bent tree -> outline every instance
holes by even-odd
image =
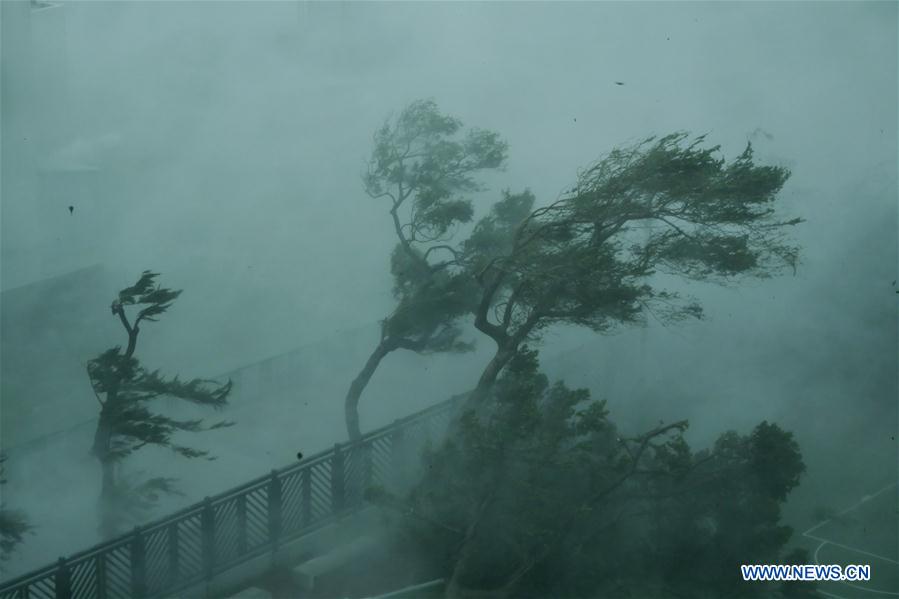
[[[460,267],[458,250],[450,244],[459,225],[472,220],[473,210],[469,195],[484,188],[474,177],[478,172],[501,168],[506,158],[507,146],[496,133],[478,129],[462,130],[462,124],[458,119],[442,114],[433,100],[419,100],[406,107],[395,119],[387,121],[374,135],[374,146],[363,181],[366,193],[372,198],[387,201],[393,230],[398,242],[391,256],[391,270],[396,307],[382,322],[379,342],[352,383],[345,397],[345,419],[350,440],[361,437],[358,410],[360,397],[384,357],[399,348],[420,353],[467,351],[471,346],[459,340],[460,330],[456,323],[458,317],[471,312],[476,290],[468,273]]]
[[[462,418],[454,436],[426,452],[423,478],[406,497],[394,497],[379,489],[370,497],[387,505],[402,522],[399,536],[413,563],[426,570],[427,577],[446,577],[446,598],[515,597],[771,597],[771,587],[741,580],[740,563],[776,563],[799,558],[785,553],[792,531],[781,523],[781,507],[806,468],[792,434],[764,421],[747,436],[725,431],[710,448],[693,452],[683,435],[687,421],[662,424],[640,434],[626,435],[611,421],[604,401],[592,399],[588,390],[568,388],[563,382],[552,383],[538,370],[537,353],[523,346],[513,357],[491,390],[491,407],[481,418],[469,411]]]
[[[799,250],[785,241],[784,230],[802,220],[780,218],[776,209],[778,194],[790,174],[784,167],[755,165],[751,144],[729,164],[719,154],[719,146],[704,146],[704,135],[691,139],[682,132],[616,149],[579,175],[576,185],[551,204],[531,209],[534,199],[530,193],[508,194],[481,220],[462,247],[480,288],[475,315],[475,327],[496,342],[496,351],[469,398],[469,407],[483,403],[498,376],[524,342],[537,340],[544,329],[558,323],[585,326],[602,333],[621,325],[644,322],[647,313],[666,321],[703,316],[699,304],[661,287],[658,274],[723,284],[742,276],[766,277],[785,267],[795,268]]]
[[[92,387],[100,406],[100,413],[91,451],[101,465],[102,477],[99,505],[100,533],[104,539],[118,534],[129,520],[137,516],[141,509],[151,506],[161,492],[170,493],[177,492],[172,478],[157,477],[135,483],[125,478],[119,468],[124,459],[147,445],[165,447],[186,458],[208,457],[208,452],[177,444],[172,437],[178,432],[198,432],[233,425],[225,420],[205,428],[201,420],[178,420],[150,410],[150,402],[156,399],[168,397],[218,409],[225,406],[232,387],[231,380],[224,384],[202,379],[183,381],[177,376],[166,378],[157,370],[151,371],[144,368],[135,356],[141,324],[153,322],[168,310],[182,291],[163,288],[155,283],[158,273],[144,271],[136,284],[121,290],[111,305],[111,312],[121,323],[127,336],[127,347],[116,346],[103,352],[88,363],[87,370]]]

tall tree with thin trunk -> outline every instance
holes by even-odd
[[[120,321],[127,335],[127,347],[117,346],[105,351],[88,363],[87,372],[101,409],[91,451],[101,465],[102,479],[99,505],[100,533],[105,538],[119,534],[127,523],[156,500],[160,492],[177,492],[172,478],[158,477],[135,483],[124,476],[120,469],[123,460],[146,445],[154,445],[167,448],[186,458],[209,457],[208,452],[177,444],[172,437],[179,432],[198,432],[233,425],[226,420],[205,428],[201,420],[180,420],[150,411],[149,404],[155,399],[167,397],[217,409],[224,407],[232,388],[231,380],[224,384],[202,379],[183,381],[177,377],[165,378],[158,370],[147,371],[135,356],[141,324],[153,322],[168,310],[182,291],[163,288],[155,283],[158,273],[144,271],[136,284],[121,291],[111,305],[111,314]]]
[[[384,357],[399,348],[422,353],[469,350],[471,346],[460,341],[459,317],[472,312],[476,289],[468,271],[460,266],[458,249],[451,243],[459,225],[470,221],[474,215],[470,195],[484,188],[475,178],[479,172],[501,168],[506,158],[507,146],[496,133],[478,129],[463,130],[459,120],[441,113],[433,100],[419,100],[409,105],[394,119],[390,119],[374,134],[374,147],[362,182],[369,197],[387,202],[392,226],[398,241],[391,257],[391,270],[397,304],[393,312],[381,321],[380,340],[345,395],[345,419],[350,440],[361,436],[357,405],[365,388]]]
[[[727,283],[746,276],[767,277],[784,267],[795,268],[798,250],[785,239],[785,229],[802,221],[779,217],[776,208],[778,194],[790,175],[784,167],[755,165],[751,144],[729,164],[720,155],[719,146],[705,146],[703,135],[690,140],[685,132],[649,139],[628,147],[616,149],[579,175],[576,185],[551,204],[532,209],[532,194],[509,194],[475,227],[473,235],[463,243],[463,253],[480,286],[474,325],[496,343],[496,353],[484,370],[469,400],[471,407],[483,401],[499,374],[524,342],[537,340],[543,330],[554,324],[582,325],[604,333],[619,325],[642,323],[649,314],[663,321],[702,316],[700,305],[662,287],[668,277]]]

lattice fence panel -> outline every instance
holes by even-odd
[[[377,485],[388,486],[391,482],[392,458],[392,444],[391,439],[387,434],[372,440],[371,447],[372,483]]]
[[[215,561],[215,570],[220,569],[223,565],[228,564],[237,559],[240,553],[238,545],[239,527],[236,497],[232,497],[213,507],[215,525],[214,529]]]
[[[146,587],[148,594],[155,594],[164,591],[170,579],[166,528],[157,528],[146,534],[144,538],[145,546],[146,574]]]
[[[29,599],[55,599],[55,578],[53,573],[48,576],[29,582],[25,587],[19,587],[23,590],[10,590],[2,594],[2,599],[18,599],[25,596]]]
[[[303,470],[297,470],[281,477],[282,493],[282,537],[287,537],[299,531],[306,526],[302,521],[302,486]]]
[[[184,581],[203,577],[203,562],[201,517],[199,512],[189,515],[179,522],[178,534],[179,548],[179,578]]]
[[[381,430],[362,444],[343,448],[342,465],[344,500],[343,507],[351,509],[362,503],[367,484],[395,487],[411,476],[409,465],[421,467],[421,452],[430,445],[436,445],[444,437],[458,401],[421,414],[396,426]],[[170,584],[181,586],[201,579],[204,573],[203,539],[200,510],[164,521],[144,535],[145,579],[148,594],[164,596]],[[262,483],[214,505],[215,569],[219,570],[243,560],[242,552],[253,553],[270,544],[268,483]],[[326,455],[319,460],[280,477],[282,536],[291,536],[334,515],[332,460]],[[68,565],[73,599],[94,599],[105,589],[106,599],[129,598],[133,595],[131,536],[121,538],[121,544],[103,546],[102,554],[94,554]],[[0,599],[55,599],[56,569],[43,569],[16,583],[16,587],[0,592]],[[245,514],[245,548],[243,542],[240,513]]]
[[[97,591],[96,561],[92,558],[87,558],[70,565],[71,581],[71,585],[73,597],[80,598],[97,597]]]
[[[266,545],[270,542],[268,515],[268,493],[266,485],[246,492],[247,547],[249,552]]]
[[[108,599],[129,599],[133,596],[131,554],[130,546],[124,544],[109,550],[105,553],[106,594]]]
[[[330,462],[321,462],[311,467],[311,494],[312,514],[311,523],[315,523],[329,516],[333,513],[332,509],[331,494],[331,466]]]
[[[344,457],[344,473],[345,507],[353,507],[359,505],[362,499],[364,480],[365,457],[366,449],[364,445],[358,445],[345,449]]]

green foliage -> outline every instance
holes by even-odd
[[[479,171],[501,167],[506,158],[507,146],[495,132],[474,129],[462,134],[460,120],[441,114],[434,100],[418,100],[406,107],[393,122],[388,121],[376,132],[371,158],[363,182],[367,193],[373,197],[390,197],[394,212],[410,199],[410,217],[402,226],[403,234],[410,242],[432,241],[442,238],[454,224],[468,222],[473,214],[471,203],[464,195],[482,189],[473,175]]]
[[[441,114],[434,100],[419,100],[408,105],[396,118],[387,120],[374,136],[372,153],[363,180],[365,191],[373,198],[390,200],[389,212],[398,244],[391,256],[390,267],[394,282],[393,289],[397,304],[395,310],[382,321],[380,342],[350,385],[344,400],[346,427],[351,440],[361,436],[357,402],[384,357],[398,348],[422,353],[470,351],[473,345],[459,340],[462,332],[456,320],[475,309],[476,288],[458,249],[449,244],[459,225],[469,222],[474,217],[470,194],[483,189],[475,176],[484,170],[500,168],[505,161],[507,146],[496,133],[475,128],[463,133],[459,119]]]
[[[147,403],[155,399],[169,397],[215,408],[224,408],[232,388],[232,381],[222,384],[201,379],[182,381],[176,376],[170,379],[165,378],[156,371],[146,371],[135,358],[124,356],[118,346],[104,352],[88,363],[88,373],[95,392],[107,396],[101,408],[101,424],[107,432],[104,454],[108,459],[118,461],[149,444],[168,448],[182,456],[190,458],[208,456],[207,452],[175,444],[171,438],[177,431],[197,432],[231,426],[233,422],[223,421],[205,427],[201,420],[180,420],[152,412]]]
[[[102,507],[102,532],[106,536],[114,533],[121,523],[148,509],[161,493],[175,493],[172,479],[154,478],[144,481],[129,480],[115,466],[135,452],[148,445],[168,448],[182,457],[214,459],[207,452],[177,443],[175,439],[177,433],[206,431],[234,425],[226,420],[208,426],[198,419],[177,419],[151,410],[151,401],[162,398],[174,398],[198,405],[219,409],[225,406],[232,389],[231,380],[223,384],[199,378],[184,381],[177,376],[165,377],[157,370],[146,370],[135,356],[141,321],[153,321],[168,310],[182,291],[163,288],[156,284],[157,273],[144,271],[136,284],[121,290],[112,305],[112,314],[118,317],[128,337],[127,347],[116,346],[101,353],[87,364],[87,373],[100,406],[100,415],[94,439],[93,452],[103,466]],[[133,308],[137,311],[130,318],[127,308]]]
[[[502,344],[510,341],[511,350],[520,342],[537,337],[542,328],[554,323],[577,324],[603,333],[621,324],[641,323],[648,313],[663,321],[702,316],[701,308],[693,301],[655,286],[653,276],[659,272],[705,281],[726,282],[737,276],[766,277],[784,267],[795,268],[798,250],[783,239],[783,230],[802,221],[777,219],[774,203],[789,174],[785,168],[755,165],[751,145],[730,164],[720,157],[718,146],[705,147],[703,136],[690,140],[685,132],[649,139],[628,147],[617,149],[578,175],[577,183],[556,201],[523,214],[520,209],[533,201],[527,192],[516,197],[507,192],[495,211],[480,221],[464,249],[483,289],[477,321],[478,328]]]
[[[5,560],[9,559],[11,553],[24,539],[25,534],[34,528],[28,524],[27,518],[21,510],[0,509],[0,560]]]
[[[467,351],[471,346],[459,341],[460,330],[456,324],[456,319],[474,310],[473,302],[476,297],[476,285],[470,277],[444,270],[422,274],[415,271],[417,263],[409,261],[405,252],[398,248],[394,253],[393,268],[397,287],[395,291],[397,306],[389,318],[384,321],[384,334],[397,339],[417,340],[421,345],[415,350],[424,353],[443,351]]]
[[[503,190],[501,199],[494,203],[489,214],[479,220],[471,234],[463,243],[463,249],[470,266],[474,272],[481,272],[493,260],[508,255],[512,251],[515,228],[527,218],[533,208],[536,199],[532,192],[528,190],[515,194],[508,190]]]
[[[799,449],[791,434],[772,424],[763,421],[746,437],[730,431],[720,436],[711,451],[701,451],[692,457],[692,470],[687,478],[675,485],[658,485],[654,492],[663,497],[653,505],[655,524],[651,529],[647,543],[652,545],[654,557],[668,566],[664,574],[671,583],[683,586],[699,583],[720,593],[735,596],[746,590],[738,571],[741,563],[777,563],[782,549],[793,534],[791,528],[780,524],[780,507],[791,490],[796,487],[805,468]],[[678,493],[680,487],[686,488],[688,492]]]
[[[813,599],[821,596],[816,591],[817,587],[817,583],[806,581],[786,581],[781,584],[781,592],[783,596],[788,599]],[[784,556],[781,563],[789,565],[801,565],[814,563],[807,549],[796,548]]]
[[[457,435],[426,455],[426,477],[408,499],[415,513],[443,525],[439,528],[418,525],[422,550],[437,545],[436,554],[445,558],[444,570],[459,569],[463,586],[481,589],[495,589],[515,584],[515,596],[558,596],[559,590],[544,586],[542,570],[555,554],[586,543],[590,536],[615,526],[627,506],[619,497],[631,485],[628,481],[638,467],[653,468],[653,455],[677,440],[686,423],[676,423],[645,438],[622,439],[608,417],[604,402],[591,400],[587,391],[570,389],[560,382],[551,386],[545,376],[537,372],[536,353],[526,349],[516,354],[496,386],[490,408],[480,416],[471,411],[462,416]],[[658,448],[648,446],[649,438],[667,438]]]
[[[9,509],[0,503],[0,561],[5,561],[9,559],[16,546],[23,542],[25,534],[33,531],[34,527],[29,524],[25,513],[20,510]],[[4,454],[0,454],[0,485],[6,484],[7,480],[3,478],[4,470],[3,463],[9,458]]]
[[[592,400],[586,390],[573,390],[538,373],[536,352],[524,348],[514,356],[492,390],[489,403],[461,415],[455,434],[439,447],[425,452],[425,475],[398,512],[410,514],[405,529],[418,553],[430,560],[431,566],[459,587],[518,597],[608,597],[619,589],[648,593],[651,587],[690,596],[749,596],[767,591],[763,585],[740,585],[738,564],[776,562],[792,531],[779,523],[780,505],[805,469],[793,437],[773,424],[762,423],[748,436],[725,432],[711,449],[693,453],[683,436],[686,421],[661,426],[631,438],[623,435],[609,419],[605,402]],[[380,490],[371,496],[383,504],[398,502]]]
[[[174,300],[181,294],[181,290],[164,289],[154,285],[156,279],[159,275],[148,270],[143,272],[137,283],[120,291],[117,301],[113,303],[113,313],[117,313],[116,307],[130,305],[145,305],[146,307],[140,310],[136,319],[136,323],[142,320],[156,321],[156,317],[168,310]]]
[[[476,176],[483,171],[501,168],[506,158],[507,146],[496,133],[478,129],[463,130],[460,120],[441,113],[433,100],[419,100],[408,105],[396,118],[387,120],[374,136],[372,153],[363,180],[364,189],[372,198],[389,200],[389,212],[398,243],[390,262],[394,293],[397,303],[395,310],[382,321],[380,342],[351,384],[344,401],[346,424],[350,439],[361,436],[357,402],[384,357],[398,348],[422,353],[470,351],[473,345],[460,340],[462,331],[456,320],[474,310],[477,288],[459,250],[449,243],[460,225],[470,222],[474,214],[470,194],[483,189]]]
[[[371,158],[363,182],[367,193],[374,198],[389,198],[391,215],[399,242],[391,257],[391,272],[394,278],[394,293],[398,302],[397,310],[385,320],[384,336],[393,337],[398,346],[424,352],[443,351],[464,351],[471,346],[458,341],[459,330],[454,321],[472,310],[475,290],[468,272],[461,268],[458,251],[451,246],[439,243],[449,240],[456,225],[469,222],[474,214],[469,194],[483,189],[475,177],[478,172],[501,167],[506,158],[507,146],[495,133],[474,128],[464,133],[460,120],[442,114],[433,100],[419,100],[410,104],[394,120],[388,120],[375,134]]]

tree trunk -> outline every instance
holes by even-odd
[[[388,354],[398,348],[397,342],[390,337],[385,337],[379,344],[370,356],[362,370],[352,382],[345,398],[345,420],[348,434],[350,441],[357,441],[361,436],[358,412],[358,405],[361,395],[383,358]]]
[[[483,404],[493,387],[501,371],[508,363],[514,355],[518,345],[509,344],[498,348],[494,356],[484,369],[475,388],[466,400],[466,408],[472,409],[476,409]]]
[[[115,463],[109,454],[109,445],[111,438],[111,428],[108,421],[109,417],[105,407],[101,412],[95,434],[92,452],[101,464],[101,488],[98,500],[98,509],[99,531],[101,538],[105,540],[114,536],[118,533],[117,526],[117,514],[119,509],[116,496]]]
[[[118,525],[118,516],[120,508],[116,494],[115,465],[109,457],[100,460],[102,469],[102,476],[101,491],[99,501],[99,530],[102,540],[108,540],[121,532]]]

